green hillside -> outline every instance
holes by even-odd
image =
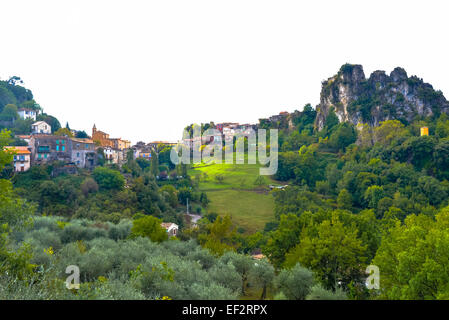
[[[193,166],[188,172],[192,177],[193,180],[199,181],[199,189],[207,193],[208,198],[210,201],[208,212],[214,212],[220,215],[230,215],[235,223],[247,232],[253,232],[262,230],[266,223],[274,219],[274,199],[267,189],[269,184],[278,184],[273,179],[259,175],[260,164],[202,164]]]

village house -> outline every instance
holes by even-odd
[[[131,142],[127,140],[124,140],[120,138],[114,138],[110,139],[112,142],[112,147],[119,150],[122,150],[130,148],[131,144]]]
[[[31,155],[31,151],[25,146],[9,146],[4,149],[14,154],[13,159],[14,167],[14,171],[17,172],[22,172],[27,171],[30,167]]]
[[[20,118],[24,120],[31,119],[34,121],[36,121],[37,111],[31,109],[25,108],[19,108],[18,110],[18,114]]]
[[[105,159],[105,161],[109,164],[113,163],[114,155],[114,153],[117,151],[110,147],[104,147],[103,150],[104,155]]]
[[[59,136],[44,134],[33,134],[30,140],[31,156],[31,165],[36,164],[40,164],[48,162],[57,160],[67,162],[71,162],[72,157],[71,148],[71,143],[69,143],[69,138],[65,136]]]
[[[141,152],[140,150],[137,158],[142,158],[146,160],[151,160],[151,150],[142,150]]]
[[[162,224],[161,222],[161,226],[166,229],[167,233],[169,237],[177,236],[178,231],[179,227],[177,224],[173,223],[167,223],[163,222]]]
[[[289,113],[285,111],[283,111],[284,112],[280,112],[278,115],[274,115],[270,117],[269,116],[269,121],[272,122],[276,122],[281,121],[289,115]]]
[[[97,160],[97,156],[93,140],[85,138],[70,138],[66,136],[59,136],[44,134],[35,134],[31,137],[29,145],[31,150],[31,165],[40,164],[55,161],[61,161],[67,164],[72,164],[80,168],[85,168],[92,169],[96,164]]]
[[[77,167],[92,169],[94,167],[96,160],[95,144],[94,144],[93,140],[86,138],[70,138],[69,141],[71,145],[71,161],[76,164]]]
[[[34,123],[33,123],[31,127],[32,129],[32,133],[35,134],[41,133],[42,134],[51,134],[51,126],[45,122],[43,121],[38,121]]]
[[[121,150],[115,149],[111,147],[105,147],[104,146],[103,151],[105,157],[106,163],[111,164],[116,164],[120,165],[126,162],[126,150]]]

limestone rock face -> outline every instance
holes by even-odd
[[[449,114],[449,103],[440,91],[435,91],[431,85],[424,82],[415,76],[409,77],[404,69],[397,67],[388,75],[383,71],[374,71],[367,80],[362,66],[346,64],[342,66],[337,74],[322,83],[320,103],[317,107],[317,116],[315,122],[315,127],[318,131],[324,128],[329,111],[333,108],[340,121],[348,121],[356,125],[360,123],[367,123],[375,127],[382,121],[396,119],[407,122],[413,121],[416,117],[438,115],[443,112]]]

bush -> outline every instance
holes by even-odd
[[[346,300],[347,298],[346,294],[340,289],[338,289],[334,292],[324,289],[321,285],[316,285],[311,288],[310,293],[306,298],[308,300]]]
[[[311,288],[314,283],[314,277],[312,271],[309,270],[303,267],[298,263],[294,268],[290,270],[286,269],[281,271],[276,279],[276,285],[279,290],[283,292],[286,297],[290,300],[304,300],[309,293]]]
[[[162,221],[152,216],[146,216],[141,218],[140,218],[133,221],[133,225],[131,229],[131,237],[135,238],[140,236],[142,237],[146,237],[150,238],[152,242],[161,242],[168,239],[166,229],[161,226]]]
[[[122,220],[119,224],[111,226],[108,233],[109,238],[110,238],[117,241],[118,240],[126,239],[130,234],[132,225],[131,221],[127,220]]]
[[[96,167],[93,172],[93,176],[96,182],[97,182],[101,189],[110,190],[119,190],[123,189],[125,182],[124,177],[120,173],[120,172],[115,170],[103,167]]]

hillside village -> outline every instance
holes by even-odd
[[[13,137],[22,144],[3,147],[6,151],[13,154],[13,171],[19,174],[28,171],[32,167],[56,163],[52,170],[52,176],[58,176],[62,174],[77,174],[80,169],[91,171],[97,166],[107,164],[120,167],[128,161],[130,157],[135,160],[140,159],[151,161],[152,157],[156,156],[157,162],[168,169],[158,172],[156,178],[162,181],[182,177],[175,173],[169,174],[172,164],[167,163],[169,157],[159,158],[158,154],[162,150],[166,151],[178,143],[182,143],[193,148],[195,142],[200,141],[201,145],[206,145],[213,142],[222,142],[226,143],[233,140],[237,134],[248,134],[250,130],[256,130],[260,125],[252,124],[241,124],[233,122],[211,123],[202,126],[203,132],[206,128],[215,129],[218,134],[197,137],[185,138],[178,142],[160,141],[153,141],[148,143],[138,142],[133,146],[129,140],[118,138],[111,138],[108,133],[97,129],[96,124],[93,125],[91,134],[83,138],[78,136],[76,130],[66,128],[55,131],[50,124],[42,120],[35,121],[39,115],[39,110],[19,108],[17,113],[19,118],[23,120],[32,121],[30,134],[17,134]],[[259,121],[267,125],[277,125],[286,121],[289,115],[288,111]],[[171,222],[164,222],[160,225],[165,228],[169,236],[176,236],[179,228],[178,224]],[[190,213],[187,205],[187,216],[193,225],[202,217],[198,214]],[[269,188],[283,188],[271,186]]]
[[[17,173],[26,171],[32,166],[55,161],[61,161],[69,173],[74,166],[85,169],[92,169],[99,164],[99,159],[104,159],[106,163],[121,165],[126,162],[129,150],[131,151],[134,159],[142,158],[147,160],[151,160],[152,153],[157,152],[163,147],[175,145],[180,142],[154,141],[148,143],[140,142],[132,146],[130,141],[120,138],[110,138],[109,134],[97,129],[94,123],[91,135],[85,138],[75,138],[76,130],[70,130],[71,135],[58,135],[53,132],[51,125],[43,121],[36,121],[31,124],[31,135],[15,135],[16,139],[24,141],[28,146],[7,146],[8,151],[17,153],[14,157],[14,169]],[[214,124],[210,123],[206,128],[217,129],[220,134],[208,136],[187,138],[182,139],[181,143],[192,147],[194,142],[201,140],[201,144],[208,144],[212,142],[226,142],[231,141],[237,133],[248,134],[249,130],[256,130],[260,125],[252,124],[243,124],[228,122]],[[278,115],[275,115],[267,119],[260,119],[261,124],[270,124],[285,122],[289,116],[289,112],[282,112]],[[24,120],[31,119],[35,121],[39,111],[21,108],[18,112],[19,117]],[[162,176],[166,176],[167,172],[162,172]]]

